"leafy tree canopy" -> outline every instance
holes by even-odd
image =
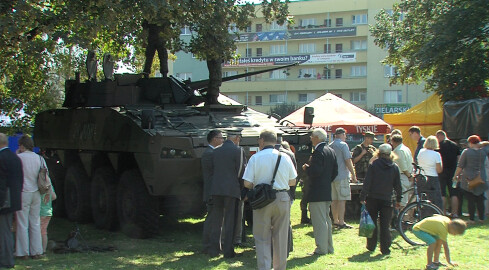
[[[12,117],[14,129],[29,127],[35,114],[42,110],[59,106],[61,102],[64,80],[77,71],[85,76],[84,63],[87,50],[96,51],[99,61],[104,53],[111,53],[114,58],[136,66],[137,70],[141,70],[147,33],[143,29],[143,21],[164,27],[160,34],[167,42],[166,47],[172,52],[183,50],[195,53],[203,60],[223,61],[231,58],[235,48],[235,38],[228,31],[229,25],[235,25],[240,30],[251,24],[251,18],[256,16],[257,9],[262,11],[267,21],[276,20],[280,23],[284,22],[288,13],[287,2],[277,0],[261,1],[261,5],[255,5],[245,1],[207,0],[62,0],[28,1],[20,0],[0,1],[0,114]],[[180,39],[181,27],[189,26],[194,31],[189,44],[184,44]]]
[[[488,96],[489,74],[489,1],[485,0],[404,0],[400,3],[394,5],[392,12],[384,10],[376,15],[376,24],[370,29],[377,45],[387,50],[389,55],[383,60],[383,64],[397,66],[397,74],[391,78],[391,83],[416,83],[426,80],[426,91],[433,91],[442,97],[442,101],[455,100],[463,100]]]

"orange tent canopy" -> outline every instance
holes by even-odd
[[[322,127],[328,132],[333,132],[336,128],[341,127],[345,128],[348,133],[353,134],[362,134],[368,131],[376,133],[390,133],[390,127],[388,123],[360,108],[330,93],[327,93],[308,104],[300,108],[281,120],[283,121],[292,123],[297,126],[310,126],[303,123],[303,119],[305,107],[314,107],[314,117],[312,127]]]

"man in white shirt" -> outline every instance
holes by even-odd
[[[413,180],[412,173],[413,168],[412,163],[413,160],[411,152],[409,148],[403,144],[403,139],[401,135],[392,135],[391,140],[393,151],[398,157],[393,161],[399,166],[401,185],[403,194],[402,195],[401,206],[405,206],[407,204],[410,194],[411,193],[403,193],[410,188]]]
[[[253,234],[255,239],[257,262],[257,269],[270,269],[272,265],[272,260],[271,251],[273,242],[273,269],[278,270],[286,269],[288,244],[288,231],[290,219],[290,199],[288,191],[290,186],[295,185],[295,180],[297,173],[291,160],[287,155],[281,153],[281,160],[275,177],[275,181],[272,187],[277,191],[275,201],[264,207],[253,211]],[[279,151],[273,148],[277,141],[277,136],[275,132],[271,130],[265,130],[260,133],[258,141],[261,150],[252,156],[245,170],[243,178],[245,187],[251,189],[256,185],[265,183],[270,184],[272,180],[273,173],[278,157]]]

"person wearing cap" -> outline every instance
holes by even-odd
[[[420,128],[417,126],[412,126],[408,131],[411,139],[415,141],[417,143],[417,147],[414,154],[413,158],[413,162],[418,163],[418,159],[417,158],[420,151],[422,149],[426,139],[422,136]]]
[[[210,243],[210,234],[211,230],[210,223],[210,214],[213,203],[212,202],[212,198],[210,195],[210,189],[212,182],[212,169],[213,153],[214,149],[222,144],[224,140],[221,130],[211,130],[207,136],[208,145],[204,151],[201,158],[201,163],[203,178],[203,200],[206,205],[208,214],[205,219],[203,229],[203,247],[202,252],[207,255]]]
[[[280,160],[272,188],[276,190],[276,198],[274,201],[260,209],[253,210],[253,235],[255,240],[256,250],[257,268],[261,270],[266,269],[271,269],[273,262],[273,269],[278,270],[285,270],[287,265],[288,241],[288,236],[290,220],[290,208],[291,208],[289,191],[290,187],[296,184],[297,173],[289,156],[285,154],[281,154],[274,147],[277,142],[277,135],[275,131],[265,129],[260,134],[258,141],[260,151],[251,157],[243,175],[245,188],[251,189],[258,184],[271,184],[273,173],[280,154]]]
[[[245,162],[243,158],[243,150],[239,146],[241,139],[241,130],[229,130],[227,133],[227,139],[221,146],[214,149],[212,160],[212,182],[209,193],[212,198],[213,205],[210,214],[210,224],[211,230],[208,251],[209,257],[217,257],[221,250],[225,258],[232,258],[236,256],[234,249],[234,238],[235,224],[238,202],[241,198],[241,180],[240,175],[243,170]],[[221,243],[221,234],[223,234],[223,243]]]
[[[379,219],[378,228],[375,229],[372,237],[367,239],[367,244],[366,248],[370,251],[374,251],[376,247],[377,243],[378,234],[380,234],[380,248],[382,255],[390,255],[391,235],[389,227],[393,212],[391,199],[393,189],[396,194],[396,209],[400,208],[400,204],[402,195],[402,189],[400,179],[399,167],[393,161],[392,147],[388,144],[381,144],[376,154],[378,157],[368,168],[367,174],[363,184],[363,188],[360,195],[361,203],[365,205],[367,210],[374,221]]]
[[[413,160],[411,152],[409,148],[403,144],[403,139],[401,135],[396,135],[391,136],[391,144],[393,149],[393,153],[397,156],[393,161],[398,165],[400,173],[400,178],[402,189],[403,194],[401,202],[401,206],[406,206],[408,202],[410,196],[412,192],[403,193],[411,188],[414,179],[412,174],[413,168],[412,164]]]
[[[364,141],[353,148],[352,153],[352,160],[355,168],[356,176],[358,180],[363,180],[366,175],[369,162],[376,150],[376,148],[372,145],[374,140],[376,140],[374,132],[366,132],[364,135]]]
[[[352,157],[347,143],[346,142],[346,130],[340,127],[335,130],[335,139],[329,146],[335,151],[338,167],[338,174],[332,184],[332,212],[334,221],[334,225],[341,229],[348,228],[354,228],[344,222],[345,209],[347,200],[351,200],[350,175],[351,173],[351,181],[355,183],[357,182],[356,176],[352,161]]]
[[[489,146],[481,147],[481,141],[480,137],[476,135],[472,135],[467,140],[470,147],[463,151],[459,160],[453,181],[458,181],[462,190],[464,191],[464,195],[467,199],[468,203],[469,219],[470,219],[469,224],[475,222],[475,213],[476,207],[479,218],[479,222],[483,222],[485,218],[484,192],[488,189],[487,180],[487,176],[485,172],[485,165],[489,151]],[[474,179],[479,174],[485,183],[469,190],[468,182]]]

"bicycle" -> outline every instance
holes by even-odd
[[[421,174],[422,168],[417,165],[418,164],[413,163],[415,169],[414,174],[414,186],[402,193],[405,194],[413,190],[413,193],[409,200],[407,205],[400,211],[397,217],[397,229],[404,240],[412,245],[424,245],[425,243],[420,240],[412,233],[412,229],[415,224],[425,218],[437,214],[443,215],[443,213],[441,209],[430,201],[422,198],[426,198],[426,193],[418,194],[418,181],[426,181],[426,177]]]

